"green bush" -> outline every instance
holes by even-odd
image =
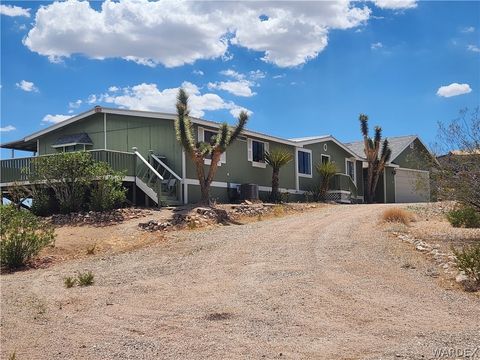
[[[77,280],[74,278],[70,276],[64,278],[64,286],[67,288],[71,288],[76,284]]]
[[[43,188],[37,188],[39,189],[34,188],[32,192],[32,204],[31,209],[32,213],[38,216],[48,216],[54,213],[57,209],[57,205],[53,197],[47,189]]]
[[[89,271],[84,273],[79,273],[77,277],[77,281],[79,286],[89,286],[94,284],[94,276],[92,272]]]
[[[11,205],[0,205],[0,234],[1,238],[0,245],[0,265],[10,268],[15,268],[25,265],[31,258],[39,253],[44,247],[53,243],[55,235],[52,227],[41,222],[35,215],[28,211],[24,210],[19,210]]]
[[[107,163],[103,162],[100,162],[95,164],[93,171],[97,179],[97,180],[93,182],[93,187],[91,191],[89,205],[91,210],[96,211],[106,211],[111,210],[120,206],[126,201],[126,190],[123,186],[122,181],[123,177],[122,173],[113,171]]]
[[[461,251],[457,251],[456,249],[452,249],[456,259],[457,267],[461,270],[468,276],[479,284],[480,284],[480,243],[468,247],[464,247]]]
[[[447,214],[447,218],[450,223],[455,227],[461,227],[463,226],[467,228],[480,228],[480,214],[474,209],[470,207],[465,207],[460,209],[451,211]]]

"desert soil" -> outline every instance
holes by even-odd
[[[480,300],[478,296],[446,287],[430,277],[426,270],[431,263],[405,269],[405,255],[420,257],[409,245],[392,238],[379,223],[381,212],[387,205],[327,206],[304,213],[252,223],[169,233],[165,240],[152,243],[144,248],[117,254],[104,253],[63,262],[51,267],[1,275],[1,356],[6,358],[15,351],[17,359],[157,359],[161,358],[212,359],[276,358],[333,359],[433,359],[433,351],[440,348],[475,349],[480,343]],[[87,269],[95,274],[95,284],[89,287],[64,289],[63,278]]]

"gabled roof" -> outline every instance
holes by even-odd
[[[360,160],[361,156],[359,156],[344,144],[331,135],[323,135],[319,136],[315,136],[299,138],[293,138],[288,140],[294,142],[296,146],[302,147],[308,145],[320,142],[328,141],[332,141],[348,153],[352,155],[354,157]]]
[[[304,142],[316,140],[322,140],[322,139],[331,137],[331,135],[321,135],[317,136],[313,136],[297,138],[291,138],[287,140],[289,140],[297,143],[302,142]]]
[[[63,136],[59,138],[53,143],[52,147],[57,147],[61,146],[74,145],[80,144],[81,145],[92,145],[93,143],[91,139],[87,133],[78,133],[80,134],[75,134]]]
[[[392,152],[390,159],[390,162],[392,162],[411,144],[414,140],[419,139],[417,135],[408,135],[410,136],[390,137],[387,138],[389,143],[390,148]],[[359,156],[361,157],[365,157],[364,150],[364,141],[358,141],[356,142],[346,143],[345,145]]]

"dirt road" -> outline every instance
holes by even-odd
[[[249,358],[386,359],[431,359],[436,348],[474,349],[480,345],[480,303],[477,296],[441,287],[436,280],[427,276],[423,268],[404,269],[401,253],[412,251],[407,245],[388,238],[377,224],[383,205],[361,206],[334,206],[310,212],[243,225],[224,226],[210,230],[189,231],[172,234],[168,241],[129,253],[71,261],[53,267],[2,276],[1,341],[2,359],[16,350],[17,359],[154,359],[162,358],[217,359]],[[92,270],[97,281],[92,287],[67,289],[63,288],[63,277],[84,270]]]

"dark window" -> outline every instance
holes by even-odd
[[[347,175],[349,175],[354,182],[355,176],[355,169],[354,162],[350,161],[347,160]]]
[[[252,160],[255,162],[264,162],[264,156],[265,148],[265,144],[262,142],[254,141],[253,139],[252,144]]]
[[[311,156],[310,152],[298,151],[298,171],[300,174],[311,175]]]
[[[321,163],[324,164],[328,163],[330,161],[330,157],[329,156],[321,155]]]
[[[204,130],[204,142],[211,143],[209,144],[214,145],[216,140],[215,136],[216,138],[217,133],[212,131],[206,130]],[[208,154],[204,157],[207,159],[211,159],[211,154]]]
[[[75,145],[71,145],[73,146],[65,146],[64,149],[65,152],[74,152],[75,150]]]

